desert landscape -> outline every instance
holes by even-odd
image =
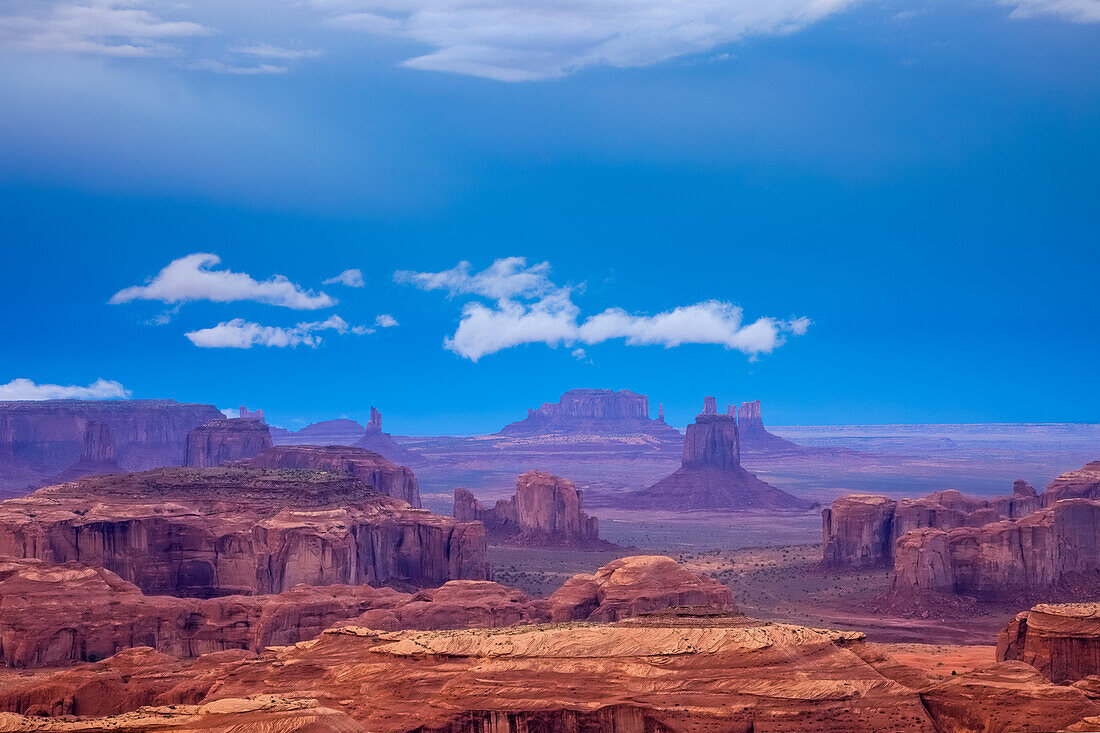
[[[787,429],[785,438],[765,427],[759,401],[719,410],[711,396],[685,434],[649,415],[648,398],[630,391],[574,390],[490,436],[420,438],[383,434],[377,409],[369,426],[338,420],[293,432],[268,427],[262,411],[239,408],[240,417],[191,418],[215,408],[164,403],[152,418],[145,403],[114,402],[109,427],[98,404],[40,402],[30,417],[21,403],[0,403],[8,499],[0,504],[0,729],[13,731],[172,730],[388,731],[663,730],[1009,731],[1088,730],[1100,715],[1100,461],[1085,462],[1041,482],[1033,475],[1100,452],[1097,426],[965,426]],[[132,435],[126,450],[137,472],[120,466],[114,434]],[[1011,466],[1028,478],[991,482]],[[173,410],[198,424],[183,433]]]

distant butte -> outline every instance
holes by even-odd
[[[275,445],[343,445],[350,446],[355,444],[364,435],[366,428],[354,420],[343,418],[313,423],[297,431],[293,431],[277,427],[271,427],[271,434]]]
[[[493,508],[486,508],[465,488],[456,488],[454,495],[454,517],[464,521],[481,521],[491,542],[507,545],[595,550],[613,549],[618,546],[598,538],[598,519],[582,512],[581,492],[577,490],[573,482],[545,472],[528,471],[517,478],[515,496],[497,501]]]
[[[625,507],[674,510],[715,509],[731,511],[753,509],[808,509],[812,504],[766,483],[741,467],[737,419],[730,415],[718,415],[714,398],[710,397],[705,402],[704,412],[698,415],[694,424],[688,426],[683,449],[682,466],[677,471],[646,489],[624,495],[616,502]]]
[[[216,467],[227,461],[234,461],[250,458],[266,448],[270,448],[273,444],[268,427],[262,420],[254,418],[224,418],[211,421],[190,431],[188,435],[185,461],[184,465],[192,467]]]
[[[390,434],[382,431],[382,414],[372,405],[370,411],[370,419],[367,424],[363,435],[354,443],[355,447],[363,448],[375,452],[396,463],[417,463],[420,457],[414,452],[402,446],[395,441]]]
[[[545,403],[537,409],[529,409],[525,419],[507,425],[497,434],[510,437],[534,437],[550,435],[615,437],[619,436],[640,435],[661,439],[678,441],[681,437],[679,432],[664,422],[662,417],[656,420],[649,418],[649,405],[647,396],[626,390],[618,391],[599,389],[575,389],[564,393],[558,403]]]

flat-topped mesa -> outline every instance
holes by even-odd
[[[808,509],[811,504],[766,483],[740,466],[740,446],[736,419],[729,415],[718,415],[714,398],[707,398],[703,414],[697,415],[695,423],[687,427],[680,469],[648,488],[623,495],[617,502],[624,507],[678,510],[707,509],[738,510],[753,509]]]
[[[366,426],[365,434],[354,443],[355,447],[363,448],[375,452],[396,463],[416,463],[420,457],[417,453],[402,446],[395,441],[391,435],[382,431],[382,415],[375,407],[371,406],[370,411],[370,418]]]
[[[255,419],[266,423],[264,412],[261,408],[254,411],[249,411],[244,405],[240,405],[238,412],[238,417],[246,419]]]
[[[508,499],[498,500],[493,508],[486,508],[466,489],[456,488],[454,496],[454,516],[458,519],[483,522],[491,541],[502,544],[537,547],[555,547],[575,549],[614,549],[614,544],[598,539],[598,519],[583,512],[581,493],[572,481],[545,472],[528,471],[517,478],[515,495]]]
[[[187,442],[185,465],[192,467],[214,467],[226,462],[243,460],[254,456],[264,449],[272,447],[273,443],[268,427],[262,420],[251,418],[223,418],[211,421],[190,431]]]
[[[1046,488],[1041,497],[1043,506],[1050,506],[1059,500],[1075,498],[1094,499],[1100,499],[1100,461],[1093,461],[1079,469],[1065,473],[1054,479]]]
[[[549,435],[575,436],[580,435],[603,436],[644,435],[668,439],[679,438],[679,432],[661,420],[649,419],[648,397],[627,390],[575,389],[564,393],[558,403],[545,403],[536,410],[529,409],[527,418],[507,425],[498,434],[503,436],[530,437]]]
[[[266,470],[238,465],[209,469],[178,468],[88,478],[39,490],[29,496],[0,503],[0,555],[61,563],[75,560],[107,568],[148,593],[208,597],[230,594],[278,593],[298,585],[360,584],[410,586],[438,585],[451,579],[488,579],[484,527],[408,508],[406,503],[383,495],[342,471]]]
[[[26,487],[30,483],[38,483],[56,476],[81,460],[88,423],[100,423],[110,429],[115,445],[118,465],[127,470],[136,470],[161,466],[180,466],[184,461],[188,431],[213,419],[224,417],[214,405],[186,404],[168,400],[127,400],[109,401],[47,400],[0,402],[0,488]],[[10,463],[10,470],[3,467]]]
[[[998,661],[1018,660],[1035,667],[1046,678],[1057,684],[1070,684],[1091,675],[1100,675],[1100,602],[1041,604],[1017,615],[1001,632],[998,640],[996,656]]]
[[[823,510],[823,563],[830,567],[864,568],[893,565],[895,557],[895,548],[900,537],[911,530],[930,528],[946,530],[965,526],[978,527],[1004,519],[1020,519],[1039,509],[1043,503],[1032,487],[1022,481],[1016,481],[1011,495],[986,499],[968,497],[953,489],[935,492],[923,498],[895,500],[873,495],[851,495],[839,498],[830,507]]]
[[[337,445],[352,446],[367,432],[364,426],[353,420],[341,418],[313,423],[297,431],[293,431],[282,428],[272,428],[271,433],[275,445],[307,445],[326,446]]]
[[[383,494],[406,502],[415,509],[421,506],[418,481],[411,469],[394,463],[378,453],[363,448],[346,446],[303,446],[277,446],[265,449],[240,464],[258,468],[279,469],[300,469],[342,473],[362,481],[367,486]]]

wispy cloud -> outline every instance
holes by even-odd
[[[363,274],[360,269],[348,269],[335,276],[324,280],[322,284],[341,284],[350,287],[357,288],[361,288],[365,286],[365,282]]]
[[[381,328],[386,328],[395,327],[399,325],[395,317],[390,314],[379,314],[375,320],[375,325]]]
[[[20,5],[20,11],[0,16],[0,45],[8,45],[44,51],[91,54],[121,57],[161,57],[178,55],[181,50],[169,41],[177,39],[210,34],[212,30],[199,23],[182,20],[167,20],[143,7],[141,0],[88,0],[84,2],[43,2]]]
[[[25,378],[16,378],[6,384],[0,385],[0,400],[31,400],[35,401],[59,399],[103,400],[130,398],[131,392],[117,381],[99,379],[87,386],[72,385],[40,384]]]
[[[805,335],[811,321],[807,318],[779,319],[766,316],[745,324],[742,307],[714,299],[650,315],[631,313],[619,307],[582,319],[580,308],[573,302],[573,287],[559,287],[550,280],[548,262],[529,267],[522,257],[500,259],[481,272],[473,273],[467,261],[439,273],[399,271],[394,279],[428,290],[447,290],[451,295],[470,294],[494,300],[493,304],[475,300],[464,304],[455,333],[444,339],[445,347],[474,362],[486,355],[523,344],[540,343],[553,347],[596,344],[619,339],[632,346],[655,345],[671,348],[685,344],[713,344],[740,351],[754,358],[774,351],[790,336]]]
[[[232,53],[253,56],[259,58],[286,61],[291,61],[318,57],[323,53],[319,50],[283,47],[267,43],[254,43],[256,44],[234,46],[229,49]]]
[[[259,282],[248,274],[234,272],[227,269],[213,270],[222,260],[216,255],[207,253],[194,253],[175,260],[166,266],[145,285],[128,287],[114,294],[109,302],[113,304],[127,303],[136,300],[152,300],[172,304],[203,300],[218,302],[252,301],[302,310],[310,310],[333,306],[337,301],[324,293],[305,289],[280,274]]]
[[[236,75],[254,75],[283,74],[289,72],[289,67],[283,65],[271,64],[241,65],[210,59],[201,59],[185,65],[189,69]]]
[[[340,334],[351,332],[356,334],[371,333],[373,330],[351,326],[339,316],[333,315],[324,321],[299,323],[292,327],[267,326],[237,318],[212,327],[185,333],[186,337],[195,345],[204,348],[226,348],[249,349],[255,346],[263,346],[281,348],[302,346],[315,347],[322,343],[322,338],[317,333],[330,330]]]
[[[1001,4],[1013,8],[1011,15],[1016,18],[1025,18],[1043,15],[1056,16],[1072,22],[1085,23],[1095,23],[1100,22],[1100,0],[1000,0]]]

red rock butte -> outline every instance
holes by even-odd
[[[406,502],[386,496],[345,473],[310,470],[268,470],[234,465],[211,469],[166,469],[88,478],[39,490],[26,497],[0,502],[0,555],[60,563],[77,560],[106,568],[148,593],[199,597],[282,592],[296,585],[361,584],[407,586],[436,586],[453,579],[488,579],[484,527],[410,508]]]
[[[523,546],[597,550],[614,549],[617,545],[598,539],[598,518],[589,516],[582,511],[582,496],[573,482],[546,472],[528,471],[517,478],[515,495],[507,499],[498,500],[492,508],[485,508],[467,489],[457,488],[454,494],[454,517],[468,521],[481,521],[486,528],[490,541],[501,544]]]
[[[645,489],[624,495],[616,502],[624,507],[674,510],[713,509],[732,511],[752,509],[807,509],[811,504],[760,480],[740,466],[740,447],[737,421],[733,416],[716,414],[714,399],[709,397],[704,411],[687,429],[684,443],[681,469]]]
[[[268,427],[262,420],[251,418],[224,418],[211,421],[190,431],[188,435],[184,466],[194,467],[214,467],[226,462],[246,459],[273,445]]]

